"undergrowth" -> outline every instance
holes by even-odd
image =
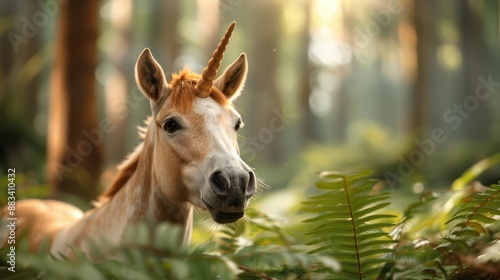
[[[370,172],[341,173],[331,172],[322,173],[316,185],[318,193],[305,201],[302,208],[311,215],[303,224],[307,231],[305,237],[297,238],[297,234],[288,232],[279,221],[255,210],[249,210],[244,221],[221,227],[211,240],[188,249],[179,247],[180,229],[174,226],[162,223],[152,231],[144,224],[139,224],[128,229],[121,247],[113,247],[104,242],[91,246],[91,261],[77,249],[73,250],[75,258],[61,260],[47,255],[47,245],[37,254],[28,254],[27,250],[19,249],[16,253],[16,274],[7,270],[6,248],[0,250],[0,278],[5,279],[283,279],[500,279],[500,185],[496,184],[486,187],[472,180],[482,171],[492,166],[496,160],[486,160],[473,167],[456,180],[449,191],[444,193],[430,192],[422,194],[418,200],[410,204],[402,212],[390,208],[391,193],[385,189],[383,182],[370,178]],[[113,258],[103,255],[103,251],[112,252]]]

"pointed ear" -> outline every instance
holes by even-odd
[[[139,56],[136,64],[135,71],[135,76],[137,84],[141,90],[147,97],[153,101],[158,101],[165,93],[164,89],[167,85],[164,73],[161,67],[151,54],[150,50],[146,47]]]
[[[240,94],[246,80],[247,70],[247,61],[245,53],[242,53],[224,72],[219,78],[217,78],[214,84],[228,99],[233,100],[237,98]]]

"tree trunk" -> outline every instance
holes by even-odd
[[[468,96],[474,96],[475,90],[479,83],[478,76],[488,77],[489,73],[486,64],[486,55],[488,51],[485,45],[483,33],[484,29],[482,23],[480,6],[473,7],[473,3],[468,1],[460,2],[460,27],[462,36],[463,64],[463,73],[462,71],[464,85],[462,98],[457,100],[458,103],[464,103]],[[467,112],[470,116],[470,119],[464,119],[464,126],[463,135],[475,141],[480,141],[486,139],[489,133],[490,127],[484,124],[492,123],[492,119],[489,110],[487,110],[487,101],[478,101],[477,109]],[[465,109],[472,109],[476,107],[474,103],[466,103]],[[483,1],[474,3],[478,4]]]
[[[346,138],[349,121],[349,107],[348,84],[348,80],[347,76],[349,75],[351,66],[347,66],[339,65],[333,70],[331,75],[342,77],[339,88],[338,88],[336,93],[337,97],[335,101],[335,105],[333,108],[334,112],[333,113],[334,118],[332,127],[335,133],[333,140],[340,143],[346,142]],[[351,19],[349,18],[352,8],[348,8],[348,4],[344,1],[341,2],[342,22],[342,40],[352,46],[354,45],[352,35],[352,33],[347,31],[350,24]]]
[[[181,71],[180,70],[183,66],[185,62],[178,62],[177,66],[175,62],[179,55],[181,48],[181,44],[177,30],[178,23],[180,19],[181,12],[180,1],[162,1],[163,19],[162,26],[162,36],[159,36],[161,41],[162,51],[164,51],[166,59],[164,68],[167,75],[167,80],[171,79],[170,78],[169,73]]]
[[[250,128],[251,131],[248,138],[250,144],[256,151],[260,158],[268,162],[276,163],[280,162],[283,157],[282,140],[284,137],[282,128],[273,130],[274,126],[286,127],[286,123],[278,123],[271,127],[271,120],[275,119],[278,114],[283,114],[283,109],[280,103],[280,98],[277,86],[276,76],[278,67],[277,63],[278,59],[278,46],[280,19],[279,14],[279,7],[276,1],[254,0],[255,13],[260,17],[254,24],[255,31],[254,46],[254,64],[262,66],[253,76],[255,87],[253,108],[251,110],[255,119],[255,127]]]
[[[38,159],[44,155],[44,146],[43,142],[36,134],[34,130],[34,121],[37,111],[38,81],[41,70],[40,63],[33,63],[40,56],[39,45],[40,33],[38,29],[31,29],[28,37],[27,31],[22,29],[20,25],[14,25],[12,29],[7,31],[4,36],[0,36],[0,117],[3,121],[0,125],[0,131],[4,132],[0,144],[0,165],[3,169],[14,166],[21,170],[35,170],[38,166]],[[39,7],[34,1],[22,6],[15,2],[8,1],[0,5],[0,18],[10,18],[19,22],[23,18],[31,18]]]
[[[430,44],[429,33],[430,24],[429,22],[433,18],[428,14],[433,4],[429,1],[414,1],[414,20],[416,36],[417,40],[416,43],[417,65],[413,96],[411,98],[411,112],[409,125],[410,135],[410,139],[421,139],[426,135],[427,127],[429,121],[428,114],[429,114],[428,101],[429,97],[428,92],[430,88],[428,76],[428,66],[427,62],[433,58],[429,57],[432,55],[428,49]]]
[[[299,69],[302,69],[300,73],[299,98],[299,102],[300,112],[303,114],[301,120],[301,132],[304,144],[307,144],[311,142],[318,142],[320,138],[317,128],[317,124],[319,123],[319,119],[314,115],[310,107],[309,99],[310,99],[312,87],[311,86],[311,78],[314,70],[314,66],[309,58],[309,49],[311,40],[310,35],[311,11],[311,1],[304,1],[303,4],[304,5],[305,23],[302,28],[301,40],[302,48],[300,52],[301,56]]]
[[[60,16],[56,38],[55,57],[51,83],[51,103],[49,115],[48,151],[47,166],[48,178],[55,196],[66,193],[78,196],[88,201],[95,199],[97,192],[97,186],[102,164],[102,150],[103,132],[98,127],[96,105],[95,80],[95,71],[97,60],[96,40],[98,33],[98,0],[90,0],[86,1],[72,1],[60,6]]]

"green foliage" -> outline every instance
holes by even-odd
[[[305,237],[289,230],[281,223],[265,214],[252,209],[248,210],[244,219],[232,224],[219,227],[210,240],[187,249],[180,246],[181,230],[177,227],[167,224],[161,224],[151,229],[145,224],[137,224],[127,229],[122,245],[116,246],[104,240],[95,241],[89,245],[90,259],[79,250],[73,249],[74,257],[60,259],[47,255],[47,243],[38,254],[27,254],[27,247],[19,246],[17,253],[16,274],[7,270],[6,249],[0,249],[0,278],[4,279],[324,279],[500,279],[500,258],[498,254],[500,247],[500,185],[495,184],[487,188],[478,183],[466,184],[474,180],[469,170],[454,182],[465,182],[445,193],[425,193],[400,211],[390,208],[389,201],[398,197],[398,192],[388,193],[381,182],[370,178],[370,172],[345,173],[325,172],[320,175],[316,194],[305,201],[302,207],[311,216],[302,225],[308,230]],[[481,171],[495,165],[494,160],[482,161]]]
[[[466,171],[462,176],[455,180],[451,191],[445,194],[428,193],[421,196],[419,201],[410,205],[405,211],[403,216],[393,232],[393,236],[400,241],[395,266],[388,266],[392,277],[396,279],[496,279],[500,278],[500,258],[497,254],[500,236],[500,185],[494,184],[489,187],[485,187],[476,182],[471,185],[466,184],[473,181],[474,177],[498,163],[498,154],[481,161]]]
[[[35,255],[25,252],[18,252],[17,259],[21,264],[14,274],[6,270],[7,263],[0,264],[0,277],[15,277],[19,274],[25,275],[23,279],[233,279],[237,278],[252,279],[292,278],[303,279],[311,278],[313,266],[332,270],[340,268],[338,262],[327,256],[312,256],[295,247],[290,243],[291,239],[274,220],[259,212],[249,211],[246,220],[224,227],[219,231],[221,236],[189,250],[180,246],[182,235],[180,228],[166,223],[160,224],[152,231],[146,224],[140,223],[127,228],[123,242],[120,246],[114,246],[105,240],[90,243],[90,253],[88,257],[78,249],[73,248],[74,259],[47,257],[47,246]],[[2,250],[1,257],[5,256],[8,251]]]
[[[16,199],[34,198],[43,197],[48,197],[50,193],[50,187],[46,185],[41,185],[33,178],[32,174],[28,174],[16,173],[15,182],[15,193]],[[0,178],[0,185],[3,186],[2,191],[0,193],[0,206],[6,205],[8,200],[7,186],[9,182],[8,180],[8,176],[2,175]]]
[[[470,183],[482,173],[486,170],[500,163],[500,152],[494,155],[484,159],[478,162],[471,167],[467,170],[457,179],[452,183],[452,190],[458,190],[463,189],[466,185]]]
[[[492,240],[488,227],[499,222],[498,217],[500,214],[500,185],[495,185],[491,186],[484,191],[476,193],[462,200],[463,203],[459,204],[452,217],[445,223],[450,227],[446,236],[434,249],[440,253],[432,262],[432,266],[424,271],[434,276],[438,276],[441,272],[445,278],[452,279],[465,272],[473,264],[469,263],[466,257],[478,241],[491,245],[498,241],[498,237]]]
[[[341,261],[342,270],[330,276],[334,279],[372,279],[377,275],[384,264],[392,261],[388,256],[396,251],[390,246],[398,242],[392,239],[387,231],[382,230],[395,225],[389,221],[396,217],[391,214],[383,213],[378,211],[388,206],[389,193],[378,193],[374,188],[379,182],[375,180],[367,179],[368,173],[360,173],[342,174],[330,172],[321,174],[321,180],[315,185],[326,192],[313,197],[306,202],[306,209],[317,216],[304,222],[315,225],[308,234],[314,237],[307,244],[315,247],[308,253],[325,253],[330,256],[337,258]]]

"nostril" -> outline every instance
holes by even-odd
[[[256,181],[254,172],[250,171],[249,174],[249,179],[248,183],[246,187],[245,195],[249,198],[250,197],[254,194],[256,187]]]
[[[229,185],[229,180],[224,175],[221,171],[214,171],[210,176],[210,185],[212,189],[215,193],[219,195],[224,196],[228,195]]]

